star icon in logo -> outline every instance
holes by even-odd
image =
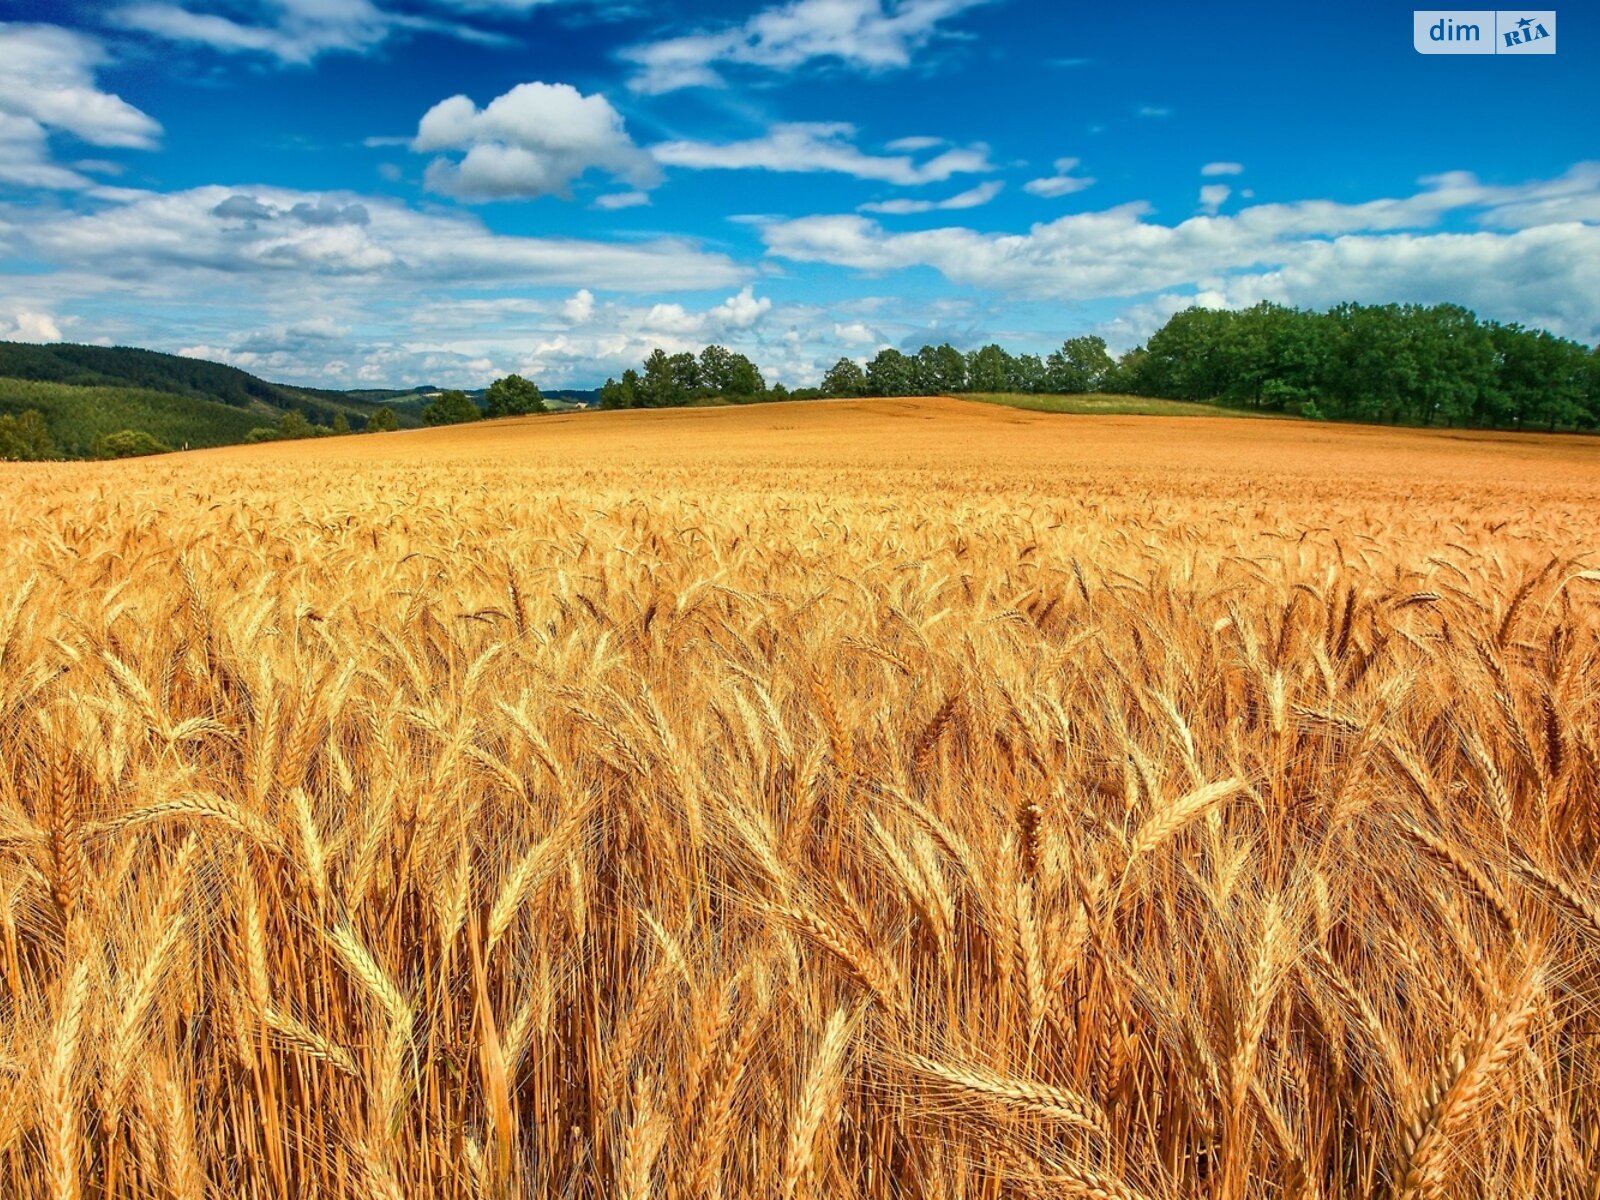
[[[1525,29],[1533,23],[1531,19],[1523,16],[1517,23],[1520,28]]]

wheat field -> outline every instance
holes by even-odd
[[[1600,442],[1222,420],[1058,417],[947,401],[867,402],[549,418],[99,464],[0,467],[0,1195],[22,1198],[921,1198],[1592,1197],[1600,1195]]]

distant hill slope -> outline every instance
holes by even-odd
[[[36,409],[45,417],[57,446],[68,455],[86,455],[95,436],[127,429],[146,432],[171,446],[211,446],[243,441],[253,428],[275,426],[286,412],[297,411],[315,425],[329,425],[341,413],[358,430],[379,407],[391,407],[403,427],[419,425],[420,411],[433,388],[336,390],[301,388],[269,382],[236,367],[143,349],[66,344],[41,345],[0,341],[0,415]]]
[[[144,431],[172,448],[196,448],[227,445],[245,441],[253,429],[274,424],[281,413],[265,404],[236,408],[203,398],[122,386],[78,386],[62,383],[0,378],[0,415],[18,415],[30,409],[42,414],[59,451],[74,458],[90,455],[96,437],[126,430]]]

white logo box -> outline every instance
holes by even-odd
[[[1556,10],[1414,10],[1414,48],[1420,54],[1556,54]]]

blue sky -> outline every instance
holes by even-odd
[[[232,362],[277,380],[338,386],[481,383],[516,369],[551,387],[593,385],[661,345],[673,350],[717,341],[751,354],[774,380],[809,384],[836,358],[943,340],[1042,351],[1085,331],[1127,348],[1183,306],[1446,300],[1592,342],[1600,338],[1600,95],[1594,7],[1560,9],[1555,56],[1419,56],[1412,47],[1412,10],[1386,5],[1080,5],[1021,0],[814,0],[662,6],[583,0],[3,0],[0,27],[0,337],[134,344]]]

